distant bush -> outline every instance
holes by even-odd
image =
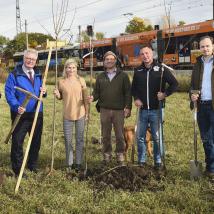
[[[183,74],[178,74],[177,73],[176,78],[179,83],[178,92],[188,92],[190,87],[191,75],[192,74],[187,74],[181,73]],[[54,85],[55,83],[55,71],[52,70],[48,72],[48,76],[46,84],[49,85]],[[0,82],[3,83],[4,83],[7,78],[7,77],[9,73],[7,70],[0,68]],[[87,86],[90,87],[90,74],[88,74],[85,72],[81,72],[80,75],[85,79],[86,83]],[[92,86],[94,86],[96,80],[96,76],[100,73],[97,73],[93,74],[92,82]],[[130,72],[128,73],[130,80],[131,82],[132,80],[132,76],[134,75]],[[58,74],[58,78],[60,78],[62,76],[62,72],[59,72]]]
[[[8,71],[6,69],[0,68],[0,83],[4,83],[6,80],[8,76]]]

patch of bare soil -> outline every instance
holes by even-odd
[[[89,179],[95,189],[101,190],[107,187],[114,189],[119,189],[133,191],[140,191],[144,189],[147,189],[151,191],[160,191],[164,190],[164,186],[160,180],[165,179],[166,171],[162,169],[156,170],[152,168],[154,167],[148,166],[140,167],[137,165],[132,165],[118,166],[111,168],[106,167],[108,166],[102,166],[102,165],[98,168],[88,169],[86,175],[84,171],[76,172],[74,171],[67,174],[68,179],[76,180],[80,180]]]

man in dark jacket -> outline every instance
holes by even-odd
[[[214,180],[214,97],[213,99],[214,93],[214,71],[213,67],[214,63],[213,56],[213,37],[205,36],[200,39],[200,50],[203,54],[197,58],[197,61],[193,69],[191,83],[191,90],[196,90],[200,93],[191,93],[191,102],[197,102],[198,110],[198,115],[197,113],[199,127],[205,153],[206,170],[206,174]]]
[[[154,61],[153,57],[153,53],[151,47],[146,46],[140,49],[140,56],[142,60],[142,65],[135,69],[132,85],[132,93],[136,107],[140,108],[139,117],[139,121],[137,134],[138,156],[138,162],[140,166],[145,165],[146,161],[146,131],[148,126],[150,125],[152,135],[153,143],[154,161],[155,167],[159,169],[161,166],[161,158],[159,140],[159,121],[160,123],[159,112],[160,108],[159,101],[163,101],[177,89],[178,83],[174,76],[170,72],[168,69],[166,69],[160,64]],[[167,82],[169,86],[168,86],[166,90],[165,86]]]
[[[116,156],[118,163],[122,164],[124,160],[124,156],[123,155],[125,146],[123,133],[124,123],[124,118],[129,117],[131,112],[132,99],[131,96],[131,86],[129,78],[127,74],[116,68],[116,56],[113,52],[109,51],[104,54],[104,65],[105,71],[97,77],[95,87],[93,92],[93,96],[91,96],[90,101],[94,101],[98,100],[98,105],[100,109],[100,113],[102,132],[103,153],[104,157],[104,162],[108,162],[111,160],[112,152],[111,136],[112,124],[114,129],[116,138]]]
[[[23,145],[24,139],[27,133],[30,133],[32,125],[37,104],[37,100],[31,98],[27,104],[26,109],[21,106],[26,96],[25,94],[19,91],[14,89],[14,86],[17,86],[26,90],[39,97],[41,89],[45,95],[45,89],[41,87],[42,85],[42,76],[40,72],[34,68],[35,66],[38,55],[37,51],[33,49],[29,49],[24,52],[23,65],[17,65],[15,69],[9,75],[6,81],[5,88],[5,93],[6,99],[10,107],[12,123],[15,119],[17,114],[22,114],[21,118],[14,131],[12,135],[11,158],[12,168],[16,176],[18,176],[23,160]],[[41,105],[37,122],[31,145],[29,153],[29,156],[27,165],[29,170],[35,172],[37,171],[37,164],[38,156],[40,148],[43,124],[43,106]]]

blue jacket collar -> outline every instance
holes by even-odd
[[[14,70],[16,71],[16,75],[21,75],[26,76],[26,75],[22,68],[22,64],[20,64],[16,66]],[[34,73],[35,71],[34,75],[37,76],[41,76],[41,72],[35,67],[34,68]]]

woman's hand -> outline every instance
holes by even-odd
[[[57,97],[55,98],[60,99],[61,95],[60,97],[60,93],[58,89],[56,87],[53,92],[53,94]]]

